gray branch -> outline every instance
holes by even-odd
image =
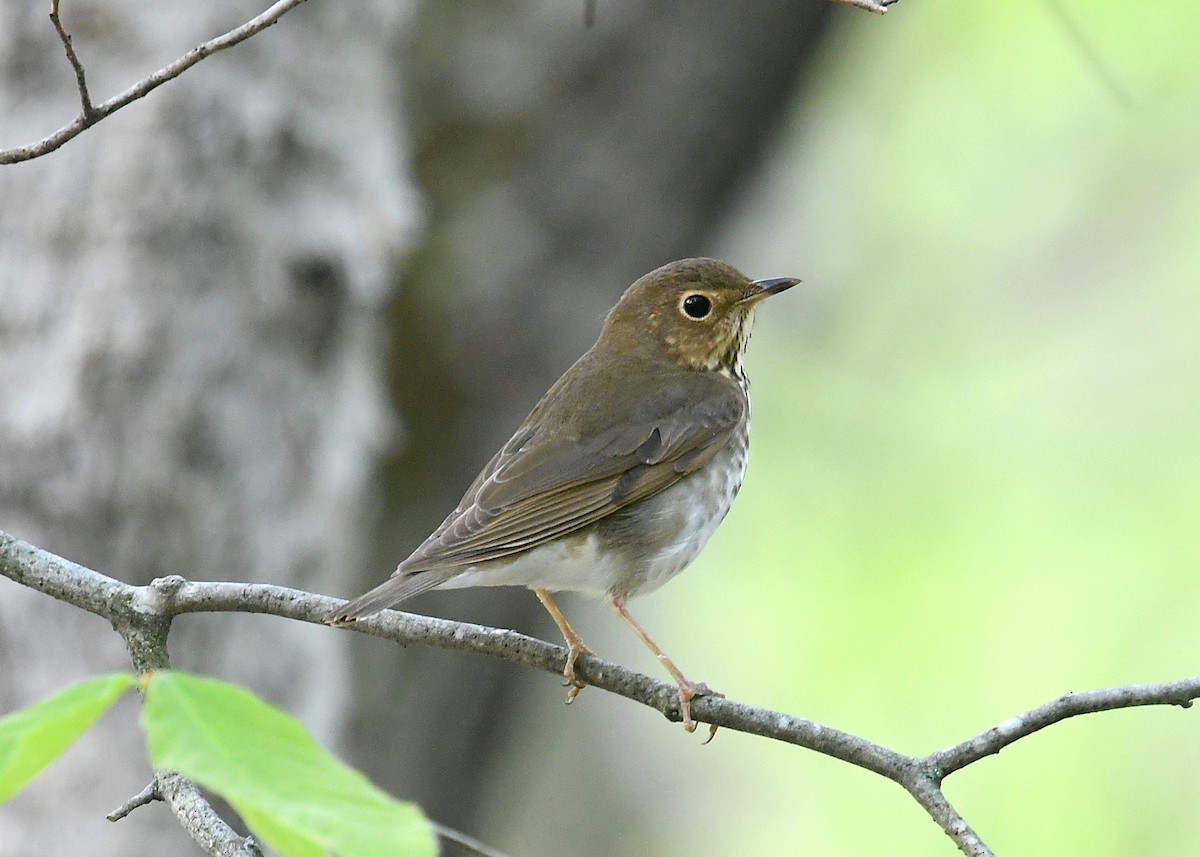
[[[837,0],[839,2],[879,14],[883,14],[887,12],[887,7],[898,1],[896,0]]]
[[[107,821],[115,822],[121,820],[127,816],[135,809],[153,802],[162,800],[156,778],[141,791],[132,797],[121,806],[106,816]]]
[[[116,111],[141,98],[164,83],[177,77],[202,60],[219,51],[233,46],[253,36],[277,22],[281,17],[305,0],[278,0],[261,14],[224,34],[199,45],[176,60],[99,105],[93,105],[86,85],[84,68],[75,51],[70,37],[59,18],[59,0],[52,0],[50,17],[76,78],[81,104],[81,112],[75,119],[52,134],[36,142],[0,151],[0,165],[26,161],[48,154]]]
[[[1068,694],[1005,721],[983,733],[924,757],[911,756],[823,724],[721,697],[705,696],[692,701],[692,715],[695,720],[800,746],[874,772],[902,786],[967,856],[990,857],[993,853],[944,796],[941,786],[947,776],[1037,731],[1077,715],[1144,705],[1190,706],[1200,695],[1200,675],[1173,682],[1121,687]],[[171,618],[184,613],[211,612],[261,613],[318,624],[341,600],[275,585],[219,582],[192,582],[177,576],[161,578],[144,587],[131,586],[85,568],[0,532],[0,575],[108,619],[127,638],[136,667],[142,669],[165,656],[165,637]],[[393,611],[356,622],[351,629],[406,645],[420,645],[482,654],[560,675],[567,655],[566,649],[515,632]],[[653,708],[674,722],[680,719],[676,687],[587,654],[578,659],[575,672],[589,684]]]
[[[203,850],[214,857],[264,857],[253,838],[241,836],[218,815],[193,782],[174,772],[156,772],[155,785],[161,797],[169,806],[183,828]]]
[[[492,848],[484,843],[459,831],[436,822],[430,821],[430,825],[436,834],[442,841],[453,845],[461,852],[479,857],[507,857],[504,853]]]
[[[252,838],[242,839],[215,813],[194,784],[176,773],[158,773],[152,782],[117,809],[106,816],[109,821],[118,821],[126,817],[135,809],[153,802],[165,800],[193,837],[208,853],[236,857],[264,857]],[[480,857],[507,857],[503,853],[459,831],[431,820],[429,825],[440,839],[457,847],[460,851]]]

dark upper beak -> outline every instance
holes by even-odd
[[[753,290],[738,303],[755,303],[768,297],[786,290],[800,283],[801,279],[784,277],[757,280],[752,283]]]

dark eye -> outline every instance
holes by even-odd
[[[709,298],[701,294],[690,294],[683,299],[681,306],[684,313],[693,319],[703,319],[710,313],[712,306]]]

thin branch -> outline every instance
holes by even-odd
[[[839,2],[879,14],[884,14],[888,11],[888,7],[895,4],[899,0],[867,0],[836,0]]]
[[[162,84],[179,76],[197,63],[214,53],[242,42],[276,23],[282,16],[306,0],[278,0],[261,14],[224,34],[199,45],[168,65],[139,81],[124,91],[98,105],[93,104],[87,87],[85,70],[73,47],[71,38],[62,24],[59,15],[59,0],[51,0],[51,19],[75,75],[81,103],[81,112],[75,119],[55,132],[33,143],[0,150],[0,165],[23,162],[49,154],[114,112],[143,97]],[[897,0],[836,0],[840,2],[879,14],[885,13]],[[591,26],[595,16],[595,0],[584,0],[585,26]]]
[[[68,60],[75,74],[81,102],[82,116],[94,120],[95,109],[91,101],[86,82],[85,71],[73,47],[72,40],[61,22],[59,14],[59,0],[51,0],[51,11],[49,16],[62,43]]]
[[[181,820],[194,818],[202,820],[197,831],[188,830],[195,840],[216,838],[210,835],[215,830],[227,834],[223,841],[213,842],[211,848],[205,847],[211,853],[227,853],[244,857],[262,857],[257,845],[251,838],[242,839],[213,811],[206,801],[201,805],[195,802],[196,797],[203,799],[195,787],[177,774],[165,773],[159,775],[137,794],[106,816],[107,820],[115,822],[123,819],[136,809],[154,802],[164,800],[159,783],[166,780],[172,784],[168,791],[173,797],[172,809]],[[481,857],[508,857],[505,854],[460,831],[430,820],[429,825],[440,839],[454,845],[463,852]]]
[[[1172,682],[1126,686],[1066,694],[1006,721],[978,735],[944,750],[932,754],[925,759],[930,768],[940,771],[942,778],[987,756],[996,754],[1019,739],[1071,717],[1110,710],[1152,705],[1167,705],[1189,708],[1200,695],[1200,675]]]
[[[157,788],[163,799],[170,807],[182,827],[203,850],[214,857],[264,857],[254,838],[241,836],[218,815],[193,782],[174,772],[158,772],[155,781]]]
[[[924,757],[913,757],[820,723],[720,697],[705,696],[692,701],[692,717],[703,722],[800,746],[872,771],[904,787],[966,856],[991,857],[992,852],[946,798],[940,786],[946,777],[1036,731],[1080,714],[1145,705],[1190,706],[1200,695],[1200,675],[1178,681],[1067,694],[953,746]],[[129,628],[147,628],[164,641],[171,616],[199,612],[253,612],[318,624],[341,600],[280,586],[221,582],[190,582],[179,576],[161,578],[144,587],[134,587],[89,570],[0,532],[0,574],[108,619],[130,640]],[[566,649],[511,631],[392,611],[355,622],[353,630],[401,643],[480,653],[560,675],[567,656]],[[672,720],[679,720],[677,687],[586,654],[578,659],[575,672],[589,684],[654,708]],[[151,646],[134,660],[158,658],[157,650]]]
[[[34,143],[0,151],[0,165],[27,161],[52,152],[90,127],[118,110],[143,97],[162,84],[179,76],[198,62],[219,51],[236,45],[276,23],[282,16],[306,0],[278,0],[261,14],[224,34],[201,44],[171,63],[138,82],[123,92],[98,105],[92,105],[85,81],[84,70],[72,47],[70,38],[58,19],[58,0],[52,0],[51,18],[66,50],[68,58],[75,72],[83,108],[80,114],[71,122],[54,133]]]
[[[136,588],[79,565],[0,531],[0,574],[18,583],[111,621],[117,616],[127,613]]]
[[[883,14],[888,11],[888,7],[895,4],[899,0],[835,0],[835,1],[879,14]],[[596,12],[597,0],[584,0],[583,7],[583,22],[585,28],[591,28],[596,23]]]
[[[928,775],[928,771],[918,760],[911,769],[915,775],[909,780],[902,783],[912,796],[951,839],[963,854],[969,857],[995,857],[994,852],[986,845],[946,798],[940,787],[940,780],[936,780]]]
[[[241,836],[216,813],[195,784],[178,774],[171,772],[160,772],[144,789],[106,817],[110,821],[119,821],[141,806],[157,801],[166,802],[185,831],[208,853],[217,857],[263,857],[261,850],[252,838]]]
[[[692,700],[692,713],[696,720],[794,744],[846,761],[896,781],[910,759],[904,755],[823,724],[720,697],[706,696]],[[390,610],[355,622],[349,629],[406,645],[418,645],[484,654],[561,676],[567,655],[566,648],[512,631]],[[201,612],[259,612],[319,624],[342,600],[273,585],[211,582],[199,583],[174,577],[161,579],[136,593],[134,608],[165,615]],[[655,709],[676,723],[680,718],[677,687],[591,655],[580,655],[576,662],[576,673],[591,686],[612,692]]]
[[[475,855],[479,857],[507,857],[504,853],[492,848],[476,839],[456,830],[436,822],[430,821],[429,824],[437,836],[444,841],[451,843],[465,853]]]
[[[106,819],[112,822],[121,820],[130,814],[133,810],[153,802],[163,800],[158,788],[157,778],[120,807],[107,815]]]

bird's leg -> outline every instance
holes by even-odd
[[[690,703],[693,698],[706,695],[719,696],[724,695],[710,689],[703,683],[694,683],[687,679],[671,660],[628,612],[621,597],[617,596],[609,596],[610,604],[619,617],[627,624],[670,673],[677,683],[682,723],[686,731],[695,732],[696,724],[690,717]],[[717,726],[710,724],[709,741],[716,734]]]
[[[569,624],[545,588],[533,588],[534,592],[542,604],[549,613],[562,634],[568,649],[568,655],[563,674],[566,684],[569,688],[566,702],[570,704],[586,684],[575,676],[574,667],[577,657],[581,654],[592,654]]]

